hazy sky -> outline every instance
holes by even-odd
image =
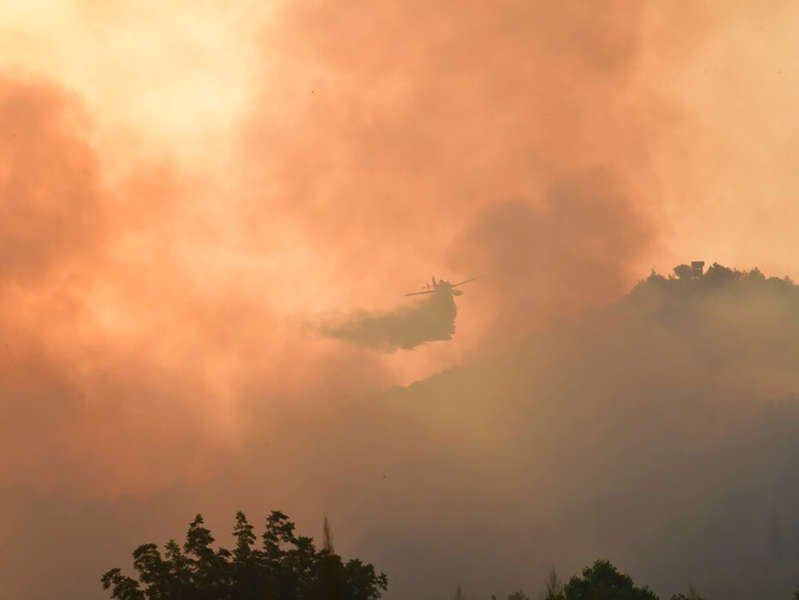
[[[799,93],[799,6],[793,2],[580,2],[330,2],[5,0],[0,11],[0,362],[0,487],[90,500],[148,496],[184,481],[205,482],[242,452],[254,409],[270,425],[279,454],[283,425],[335,418],[338,403],[393,384],[404,384],[499,348],[566,315],[616,299],[650,271],[697,258],[799,278],[797,243],[799,123],[793,116]],[[482,275],[459,299],[455,339],[388,354],[321,337],[315,324],[361,311],[390,311],[433,275],[453,280]]]

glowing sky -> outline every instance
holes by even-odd
[[[318,409],[312,398],[318,390],[366,390],[427,375],[559,316],[617,298],[653,266],[661,270],[695,258],[798,276],[797,121],[792,118],[799,82],[796,3],[699,3],[638,6],[612,1],[596,5],[517,2],[397,3],[236,2],[5,1],[0,24],[0,176],[3,254],[10,265],[2,281],[2,329],[19,354],[4,358],[18,392],[32,394],[30,379],[38,377],[43,406],[49,406],[50,377],[70,400],[70,424],[31,412],[7,436],[14,451],[29,456],[25,468],[4,471],[12,483],[49,473],[48,453],[61,453],[63,486],[135,491],[170,481],[170,468],[153,469],[118,447],[76,484],[68,465],[88,460],[106,419],[119,418],[129,436],[152,431],[148,402],[160,416],[155,436],[168,446],[196,425],[209,448],[235,447],[244,401],[254,386],[273,402]],[[387,355],[320,338],[313,324],[356,309],[390,308],[433,275],[454,279],[484,275],[460,300],[456,340]],[[53,446],[32,452],[25,426],[51,433]],[[198,473],[206,468],[205,441],[193,459]],[[579,284],[564,273],[593,272]],[[10,369],[20,359],[31,371]]]

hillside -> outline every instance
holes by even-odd
[[[400,426],[390,439],[377,442],[389,455],[391,443],[413,436],[412,465],[397,456],[395,468],[404,472],[403,485],[423,485],[416,509],[424,511],[424,500],[454,503],[447,517],[436,522],[437,533],[473,558],[451,560],[452,577],[464,577],[477,561],[490,581],[522,581],[554,564],[568,572],[599,556],[607,556],[666,594],[682,589],[691,581],[712,598],[788,597],[799,585],[795,559],[799,546],[799,288],[787,279],[767,278],[758,271],[740,272],[714,264],[703,277],[652,275],[614,305],[532,336],[523,346],[498,357],[452,370],[390,393],[385,405]],[[499,549],[490,551],[482,544],[500,533]]]

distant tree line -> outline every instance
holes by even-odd
[[[583,569],[581,575],[571,577],[567,583],[563,584],[553,569],[546,580],[544,589],[538,596],[539,600],[659,600],[658,596],[647,587],[637,587],[630,576],[622,573],[607,560],[597,560],[594,564]],[[698,592],[690,584],[687,592],[672,595],[669,600],[709,600]],[[530,600],[523,591],[517,591],[507,596],[507,600]],[[459,587],[454,600],[468,600]],[[794,595],[794,600],[799,600],[799,590]],[[491,600],[497,600],[492,594]]]
[[[274,511],[267,517],[265,530],[258,545],[253,529],[242,512],[238,512],[233,532],[236,543],[232,550],[213,546],[215,540],[198,514],[189,526],[185,542],[182,546],[171,540],[161,550],[153,543],[141,545],[132,554],[138,579],[124,575],[118,567],[110,570],[101,576],[103,589],[110,590],[111,598],[119,600],[378,600],[388,584],[386,575],[376,571],[373,565],[354,559],[345,563],[333,549],[329,527],[325,518],[323,547],[317,550],[311,538],[295,535],[295,525],[282,512]],[[631,577],[621,572],[607,560],[598,560],[564,584],[553,569],[549,575],[539,600],[660,600],[648,587],[637,587]],[[672,595],[670,600],[708,600],[690,586],[688,592]],[[522,590],[507,595],[507,600],[530,600]],[[469,600],[459,586],[452,600]],[[793,600],[799,600],[798,590]]]
[[[678,282],[684,283],[691,282],[705,287],[720,286],[737,282],[746,283],[767,283],[776,289],[791,290],[796,288],[790,277],[786,276],[782,278],[774,277],[767,277],[756,267],[749,271],[732,269],[715,262],[705,271],[701,267],[698,272],[691,266],[687,264],[679,264],[673,268],[673,273],[665,277],[653,271],[645,283]]]
[[[546,581],[544,590],[539,595],[540,600],[659,600],[658,596],[647,587],[637,587],[629,575],[623,574],[607,560],[597,560],[594,564],[583,569],[581,575],[571,577],[567,583],[562,583],[554,569],[551,571]],[[689,586],[688,594],[676,594],[671,596],[671,600],[707,600]],[[507,596],[507,600],[529,600],[526,594],[521,590]],[[492,595],[492,600],[497,599]]]

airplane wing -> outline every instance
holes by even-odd
[[[404,296],[412,296],[426,294],[433,294],[437,292],[434,290],[429,290],[427,291],[422,291],[404,294]]]
[[[472,281],[476,280],[480,278],[481,277],[477,276],[458,283],[451,286],[452,287],[456,287]]]

